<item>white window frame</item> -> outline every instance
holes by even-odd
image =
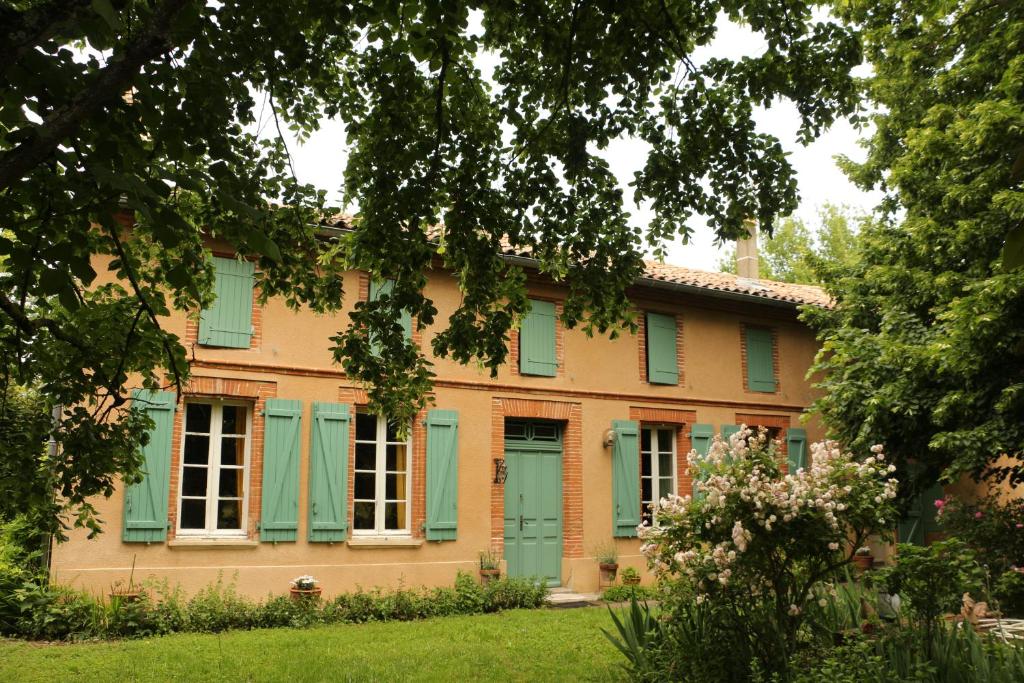
[[[643,501],[643,469],[641,464],[640,484],[641,488],[641,516],[648,514],[647,506],[664,498],[667,493],[663,494],[660,490],[660,480],[663,476],[660,472],[660,464],[657,456],[659,452],[658,434],[659,430],[670,429],[672,433],[671,444],[672,491],[678,493],[678,478],[677,474],[678,466],[678,432],[681,425],[665,424],[642,424],[641,430],[650,431],[650,450],[645,453],[642,447],[642,433],[640,455],[641,459],[648,458],[650,462],[652,501]],[[652,515],[651,524],[656,525],[656,520]]]
[[[355,524],[355,501],[368,502],[361,499],[357,499],[353,490],[352,525],[353,536],[370,537],[409,537],[412,533],[412,453],[411,434],[403,441],[387,441],[387,426],[389,421],[385,416],[376,415],[376,434],[373,442],[357,438],[355,444],[373,443],[375,447],[375,485],[374,500],[375,523],[373,529],[356,529]],[[385,448],[389,445],[406,445],[405,496],[405,518],[402,529],[385,529],[386,493],[387,460]],[[355,465],[355,454],[353,450],[353,482],[357,471]],[[357,470],[362,473],[370,470]]]
[[[249,484],[251,463],[253,404],[237,400],[209,398],[186,399],[182,416],[177,489],[176,493],[177,505],[176,535],[189,537],[244,538],[248,537],[248,511],[250,488]],[[242,470],[243,493],[240,508],[240,529],[216,529],[216,522],[221,462],[223,406],[233,406],[246,408],[244,463]],[[182,528],[182,494],[185,466],[184,457],[186,438],[190,434],[209,436],[210,449],[207,464],[208,469],[206,499],[206,529]],[[189,404],[211,405],[210,432],[204,433],[187,431],[187,408]],[[212,476],[214,467],[217,476]]]

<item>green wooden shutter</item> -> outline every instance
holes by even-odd
[[[707,424],[693,424],[691,430],[691,446],[702,458],[707,456],[713,439],[714,429],[713,425]],[[696,486],[697,481],[703,480],[706,475],[698,466],[698,471],[691,473],[693,483],[692,494],[693,498],[698,499],[703,495],[697,491]]]
[[[790,473],[794,473],[799,469],[807,469],[807,442],[806,431],[801,428],[789,428],[787,431],[787,438],[788,468]]]
[[[612,425],[614,436],[612,453],[613,513],[613,537],[637,537],[637,527],[640,523],[641,508],[639,472],[639,426],[637,422],[628,420],[613,420]]]
[[[175,393],[134,390],[132,394],[133,408],[145,410],[154,423],[154,427],[149,433],[149,442],[142,448],[143,462],[142,466],[143,480],[128,486],[125,491],[122,540],[126,542],[160,542],[165,541],[168,527],[168,508],[172,436],[175,410]]]
[[[428,412],[426,423],[426,503],[427,511],[425,529],[427,540],[443,541],[456,539],[458,503],[458,415],[456,411],[435,409]]]
[[[557,369],[556,346],[556,328],[555,305],[551,302],[530,299],[531,309],[522,322],[520,333],[520,373],[526,375],[555,376]]]
[[[213,261],[216,275],[215,286],[216,299],[210,308],[201,311],[198,340],[201,345],[235,348],[249,348],[252,336],[252,318],[254,275],[254,266],[252,262],[214,256]]]
[[[299,484],[300,435],[302,406],[299,400],[267,399],[264,412],[265,423],[260,537],[261,541],[297,541]]]
[[[314,542],[331,542],[345,540],[348,526],[347,519],[347,481],[350,419],[349,406],[345,404],[314,402],[312,406],[312,427],[309,478],[309,541]]]
[[[774,392],[776,388],[774,371],[773,336],[770,330],[747,327],[746,332],[747,378],[748,390],[759,392]]]
[[[393,280],[386,280],[384,281],[370,281],[369,297],[370,301],[376,301],[383,295],[391,296],[395,284]],[[407,310],[402,310],[400,316],[400,320],[406,339],[411,339],[412,331],[412,324],[411,315]]]
[[[678,383],[677,346],[677,328],[675,316],[647,312],[646,317],[647,349],[647,359],[648,381],[653,384],[667,384],[674,385]]]
[[[728,444],[730,437],[734,434],[740,431],[740,427],[737,425],[722,425],[721,430],[721,436],[723,440]]]
[[[935,499],[940,498],[944,495],[941,485],[936,483],[915,497],[910,503],[906,516],[899,521],[897,527],[897,539],[899,543],[909,543],[917,545],[925,545],[927,538],[927,534],[941,530],[936,517]]]

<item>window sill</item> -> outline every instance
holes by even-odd
[[[259,541],[243,538],[199,538],[179,537],[172,540],[168,541],[167,545],[172,548],[192,549],[213,548],[255,548],[259,546]]]
[[[416,548],[423,545],[425,539],[402,536],[363,536],[361,537],[353,537],[348,540],[347,544],[350,548],[357,549],[403,548]]]

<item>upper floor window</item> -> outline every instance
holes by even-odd
[[[190,402],[185,404],[185,424],[182,448],[178,525],[180,534],[233,535],[245,533],[248,489],[247,482],[251,432],[251,405],[222,401]]]
[[[519,370],[522,375],[555,376],[557,372],[556,325],[556,308],[553,302],[530,299],[531,309],[523,319],[519,333]]]
[[[672,427],[645,427],[641,429],[640,457],[641,465],[641,509],[642,520],[648,524],[653,523],[651,511],[652,505],[669,494],[676,492],[676,429]]]
[[[776,375],[775,358],[776,354],[774,334],[771,329],[745,326],[744,331],[744,336],[746,367],[746,386],[748,391],[757,392],[774,393],[776,389]]]
[[[360,412],[356,416],[356,434],[354,480],[354,533],[381,534],[408,533],[410,528],[410,505],[409,446],[408,441],[399,439],[397,427],[394,422],[372,414]]]
[[[648,312],[645,318],[647,378],[649,383],[673,385],[678,384],[679,378],[679,373],[677,347],[677,324],[675,316]]]
[[[216,298],[212,305],[200,313],[198,343],[207,346],[234,348],[250,348],[253,335],[253,312],[254,264],[249,261],[242,261],[232,258],[213,257],[215,276],[214,290]]]

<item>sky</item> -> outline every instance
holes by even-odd
[[[879,192],[865,193],[849,182],[833,160],[839,154],[858,160],[864,158],[864,151],[857,142],[870,131],[858,131],[845,121],[837,122],[814,142],[805,147],[796,141],[799,118],[794,106],[783,101],[768,109],[758,109],[755,119],[761,131],[776,136],[788,153],[797,178],[800,204],[794,215],[814,226],[820,207],[825,203],[844,204],[859,212],[868,212],[881,200]],[[337,120],[324,120],[319,130],[302,145],[284,131],[299,180],[326,190],[331,201],[340,204],[340,191],[346,158],[344,126]],[[681,238],[668,246],[666,262],[704,270],[719,270],[719,262],[728,246],[715,245],[713,232],[701,217],[695,216],[688,222],[693,231],[690,243],[682,244]],[[694,61],[699,63],[711,57],[735,58],[762,53],[766,45],[758,35],[723,18],[719,21],[718,34],[712,42],[695,53]],[[609,162],[624,189],[646,157],[646,147],[641,141],[622,138],[598,153]],[[636,224],[643,225],[651,218],[649,207],[634,205],[627,187],[627,208]],[[490,71],[486,56],[480,66],[485,75]]]

